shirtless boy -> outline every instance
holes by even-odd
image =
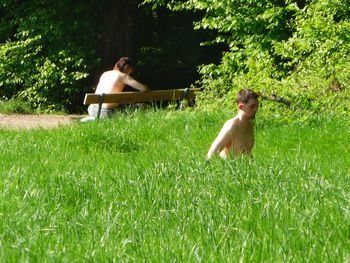
[[[251,155],[251,151],[254,145],[254,132],[252,120],[255,118],[255,115],[258,109],[258,95],[253,91],[249,89],[243,89],[239,91],[237,98],[238,114],[234,118],[227,120],[217,137],[212,144],[208,152],[207,157],[208,160],[211,159],[214,154],[218,153],[221,158],[227,159],[231,149],[233,152],[234,156],[238,156],[242,154],[246,154]]]
[[[122,57],[115,65],[113,70],[108,71],[104,72],[101,76],[95,92],[96,94],[109,93],[119,93],[123,91],[126,84],[140,91],[145,91],[149,90],[147,86],[138,82],[130,76],[134,71],[134,65],[131,59],[126,57]],[[101,110],[100,117],[102,118],[106,117],[113,112],[113,110],[119,105],[116,103],[104,103]],[[85,118],[91,120],[97,117],[98,109],[98,104],[91,104],[88,108],[89,117]]]

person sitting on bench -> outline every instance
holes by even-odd
[[[137,81],[130,76],[134,71],[135,66],[131,59],[126,57],[122,57],[117,62],[112,70],[104,72],[101,76],[95,92],[95,94],[100,94],[104,93],[106,94],[115,93],[121,93],[126,85],[130,86],[140,91],[144,92],[150,90],[147,86]],[[100,114],[100,118],[104,118],[108,116],[113,113],[115,109],[118,105],[117,103],[103,103]],[[80,121],[86,121],[93,120],[97,117],[99,105],[95,104],[91,104],[88,108],[89,117],[84,118]]]

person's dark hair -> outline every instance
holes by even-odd
[[[134,69],[135,68],[134,63],[131,58],[126,57],[122,57],[122,59],[121,57],[115,65],[114,68],[115,71],[117,69],[118,70],[124,73],[125,73],[126,69],[127,66]]]
[[[259,95],[252,90],[250,89],[242,89],[238,92],[237,99],[237,103],[249,103],[247,102],[251,99],[256,99],[256,101],[259,97]]]

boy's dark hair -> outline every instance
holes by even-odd
[[[250,89],[242,89],[238,92],[237,99],[237,103],[249,103],[247,102],[251,99],[253,99],[257,100],[259,97],[259,95],[252,90]]]
[[[124,73],[125,73],[126,69],[125,69],[127,65],[130,68],[135,68],[134,63],[131,58],[125,57],[121,57],[123,58],[120,58],[116,64],[115,63],[114,70],[118,70]]]

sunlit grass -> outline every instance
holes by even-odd
[[[225,119],[229,117],[228,113],[188,112],[160,112],[122,114],[106,121],[73,125],[52,130],[39,130],[20,131],[0,130],[1,213],[0,224],[0,258],[7,262],[29,261],[127,261],[234,261],[309,261],[342,262],[350,259],[350,186],[350,155],[348,122],[340,118],[315,118],[306,122],[283,123],[267,117],[259,116],[256,121],[256,143],[253,160],[242,158],[225,162],[217,159],[205,164],[205,154]]]

